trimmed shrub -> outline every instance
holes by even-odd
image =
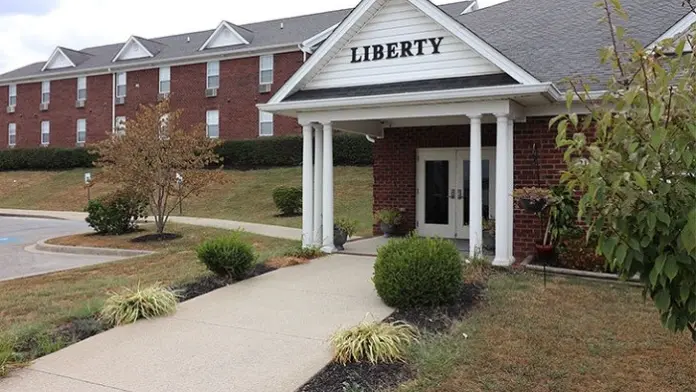
[[[418,237],[412,235],[402,239],[393,239],[378,250],[378,255],[375,263],[373,280],[377,291],[380,296],[387,305],[399,308],[405,308],[421,306],[436,306],[453,302],[459,293],[462,282],[462,266],[460,254],[455,245],[450,241],[443,239]]]
[[[213,239],[205,242],[197,248],[197,255],[199,260],[211,271],[219,276],[236,280],[241,280],[247,277],[253,266],[256,260],[256,255],[252,245],[242,240],[238,234],[235,234],[230,236]]]
[[[87,149],[83,148],[31,148],[27,149],[21,148],[4,150],[0,151],[0,171],[25,170],[63,170],[77,168],[92,167],[95,156],[89,153]]]
[[[296,215],[302,212],[302,189],[298,187],[280,186],[274,189],[272,194],[274,202],[276,206],[282,215]]]
[[[106,196],[89,201],[86,211],[88,212],[87,222],[97,233],[101,234],[120,235],[137,230],[137,223],[138,219],[147,218],[147,201],[131,192],[126,190],[118,190]]]
[[[331,337],[330,342],[334,350],[334,359],[344,365],[351,362],[361,362],[366,361],[372,364],[381,363],[391,363],[404,360],[406,351],[409,345],[417,339],[418,334],[416,329],[410,325],[402,322],[384,323],[364,321],[355,327],[338,331]]]
[[[116,325],[131,324],[142,318],[151,318],[164,316],[172,314],[176,311],[177,301],[177,297],[176,293],[159,283],[142,289],[139,284],[136,289],[125,288],[120,292],[112,294],[105,302],[102,310],[100,316],[103,321],[110,325]]]

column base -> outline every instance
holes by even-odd
[[[328,254],[331,254],[336,252],[336,248],[332,245],[330,246],[322,246],[321,251]]]
[[[507,267],[511,266],[514,262],[514,258],[495,257],[492,263],[493,266],[503,267]]]

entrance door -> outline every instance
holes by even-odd
[[[469,205],[470,195],[469,182],[470,172],[469,149],[424,149],[418,151],[417,184],[417,230],[420,235],[448,238],[469,238]],[[495,211],[495,148],[482,148],[482,208],[484,220],[492,217]]]

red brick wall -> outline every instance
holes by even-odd
[[[206,78],[206,63],[171,67],[171,98],[172,108],[185,110],[182,119],[184,127],[204,123],[206,110],[220,110],[220,135],[222,139],[250,139],[258,137],[259,128],[257,103],[265,103],[294,73],[302,64],[303,57],[301,51],[275,54],[274,59],[274,81],[271,93],[265,94],[258,93],[259,75],[259,56],[220,61],[220,88],[216,98],[205,98]],[[7,148],[7,125],[13,122],[17,124],[17,147],[36,147],[40,145],[40,122],[46,120],[51,122],[51,146],[74,147],[76,142],[76,120],[87,119],[87,144],[104,139],[112,130],[112,74],[88,77],[86,107],[79,109],[75,108],[77,82],[76,78],[51,81],[51,102],[48,112],[39,112],[41,83],[18,84],[17,108],[15,114],[7,114],[8,86],[0,86],[0,148]],[[125,104],[116,106],[116,116],[134,117],[140,104],[156,103],[159,89],[159,68],[127,72],[127,92]],[[300,128],[295,119],[283,116],[274,116],[274,135],[299,134]]]
[[[469,125],[458,126],[385,129],[385,138],[377,140],[374,147],[373,186],[374,196],[373,211],[388,208],[405,209],[403,229],[415,230],[416,212],[416,150],[422,148],[469,147]],[[532,186],[536,184],[535,171],[531,156],[533,144],[536,142],[540,158],[542,186],[552,185],[558,181],[559,173],[564,167],[561,152],[555,148],[555,133],[548,129],[548,118],[538,118],[515,124],[514,150],[515,173],[514,171],[515,187]],[[524,257],[533,251],[533,241],[541,234],[540,223],[535,217],[516,208],[514,220],[514,252],[517,258]],[[482,146],[495,146],[495,124],[482,124]],[[379,229],[376,224],[373,229],[375,234],[379,234]]]

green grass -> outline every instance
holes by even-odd
[[[449,392],[472,391],[502,392],[515,391],[613,391],[652,392],[696,391],[696,348],[687,334],[674,335],[661,328],[658,314],[650,301],[643,302],[640,289],[618,284],[598,283],[560,278],[554,279],[544,288],[541,277],[527,274],[493,274],[489,281],[486,301],[448,334],[431,337],[414,346],[410,358],[417,371],[417,379],[397,389],[398,392]]]
[[[283,185],[301,186],[301,168],[293,167],[245,171],[225,170],[226,184],[210,186],[201,196],[183,202],[183,215],[190,216],[226,219],[294,227],[301,227],[301,217],[280,217],[273,203],[272,192],[275,187]],[[36,172],[24,171],[0,173],[0,208],[14,208],[71,211],[83,211],[87,201],[87,193],[83,186],[83,174],[88,171],[95,173],[96,169],[79,169],[68,171],[46,172]],[[370,235],[372,228],[372,167],[336,167],[334,172],[335,188],[335,214],[337,218],[345,217],[358,220],[357,235]],[[102,195],[114,188],[106,184],[95,184],[91,191],[92,197]]]

